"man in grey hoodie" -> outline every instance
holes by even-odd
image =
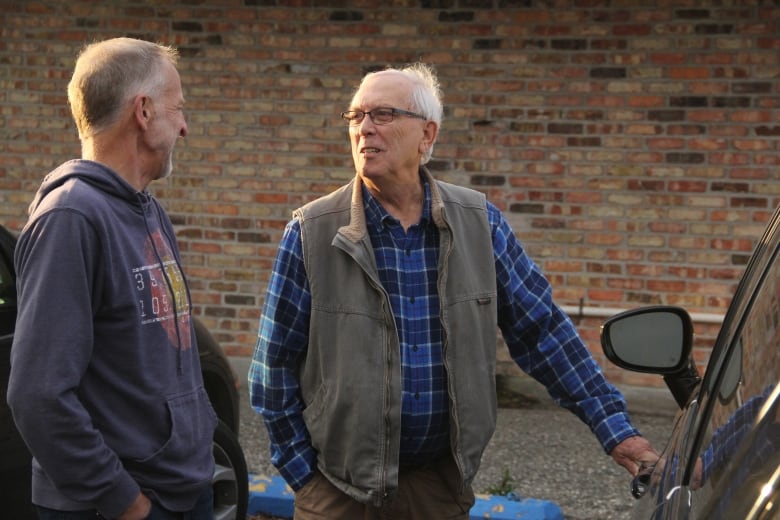
[[[171,222],[159,202],[146,190],[150,182],[171,175],[174,144],[187,134],[180,77],[176,69],[178,54],[174,48],[128,38],[116,38],[87,46],[79,56],[67,93],[82,145],[82,158],[64,163],[45,177],[30,207],[30,217],[19,238],[14,260],[18,278],[19,310],[12,352],[8,399],[16,424],[33,455],[32,497],[41,518],[115,518],[123,520],[170,518],[212,519],[211,479],[214,466],[211,441],[217,420],[204,389],[191,314],[191,303]]]

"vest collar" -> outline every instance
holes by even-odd
[[[356,243],[363,239],[367,234],[366,220],[364,208],[364,202],[362,189],[363,183],[360,177],[357,174],[352,181],[352,194],[350,210],[350,220],[349,224],[340,228],[339,232],[353,243]],[[430,188],[431,204],[431,216],[436,226],[440,228],[446,227],[444,216],[442,198],[437,183],[426,167],[420,166],[420,174],[425,178]]]

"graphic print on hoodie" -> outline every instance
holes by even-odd
[[[159,322],[166,331],[171,345],[177,348],[187,349],[191,347],[190,329],[189,325],[190,307],[186,286],[181,270],[171,251],[167,241],[163,237],[161,231],[153,231],[144,245],[146,264],[132,269],[133,274],[139,294],[139,306],[141,323],[145,325]]]

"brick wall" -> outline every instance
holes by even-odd
[[[373,8],[376,2],[284,1],[99,2],[73,1],[1,2],[0,75],[0,222],[17,231],[25,222],[25,209],[45,172],[80,152],[64,91],[78,50],[85,41],[123,35],[162,41],[179,46],[190,136],[177,148],[174,178],[151,185],[175,220],[197,311],[231,355],[251,353],[264,291],[280,234],[293,208],[344,183],[352,174],[347,134],[338,115],[347,105],[358,80],[369,69],[421,59],[437,66],[445,92],[445,120],[431,168],[438,177],[484,191],[506,214],[528,250],[549,275],[560,303],[572,306],[626,308],[655,303],[680,304],[697,313],[722,315],[764,223],[780,202],[780,12],[778,1],[544,1],[404,0]],[[599,359],[598,319],[583,317],[577,323]],[[614,381],[654,385],[659,380],[615,371],[604,363]],[[716,327],[701,323],[698,358],[703,362]]]

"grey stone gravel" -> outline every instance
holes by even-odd
[[[605,454],[588,428],[571,413],[556,406],[535,382],[520,378],[512,383],[512,391],[524,397],[522,408],[500,408],[496,432],[484,454],[482,464],[474,483],[475,492],[482,493],[498,488],[509,476],[511,488],[521,497],[547,500],[558,504],[567,520],[629,520],[634,499],[630,495],[630,475]],[[675,409],[674,402],[665,389],[620,388],[625,394],[634,423],[660,452],[670,433]],[[268,459],[268,438],[260,417],[252,410],[248,399],[246,379],[248,358],[230,358],[242,384],[241,425],[240,441],[245,452],[250,472],[265,475],[278,475]]]

